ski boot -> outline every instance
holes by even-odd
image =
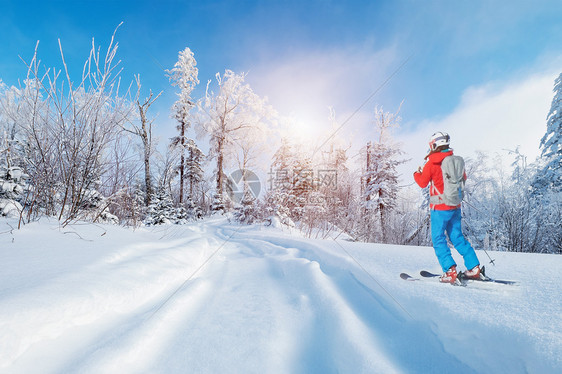
[[[462,273],[461,278],[465,279],[480,280],[485,280],[486,278],[485,274],[484,273],[484,268],[480,268],[479,264],[477,266],[470,270],[468,270]]]
[[[440,282],[445,283],[457,284],[458,281],[457,278],[458,275],[456,269],[456,265],[453,265],[446,271],[439,279]]]

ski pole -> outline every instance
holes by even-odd
[[[492,259],[488,253],[485,248],[482,248],[486,254],[489,259],[491,264],[495,266],[495,259]],[[484,213],[477,208],[471,204],[467,201],[462,201],[474,209],[478,212],[482,214]]]

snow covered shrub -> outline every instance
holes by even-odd
[[[7,168],[5,167],[0,167],[0,198],[10,199],[15,200],[19,200],[22,196],[24,192],[25,186],[25,175],[21,169],[22,168],[16,167]]]
[[[81,203],[81,214],[76,217],[89,221],[113,224],[119,224],[119,219],[116,215],[112,214],[108,211],[109,206],[111,205],[109,200],[98,191],[94,189],[87,189]]]
[[[176,223],[178,219],[177,214],[177,209],[173,205],[171,197],[164,187],[159,187],[156,193],[152,195],[151,202],[147,209],[147,213],[144,222],[146,225],[150,225],[171,224]]]
[[[28,79],[23,80],[21,87],[11,89],[11,98],[2,105],[3,112],[15,129],[15,138],[22,147],[22,165],[29,176],[30,191],[28,204],[33,207],[33,214],[39,215],[43,214],[56,216],[64,225],[83,216],[82,209],[90,209],[89,204],[96,199],[90,192],[115,160],[111,151],[120,135],[123,126],[131,117],[131,113],[134,108],[119,92],[119,70],[114,69],[118,62],[113,62],[118,48],[113,34],[105,56],[100,56],[99,49],[94,43],[85,64],[82,76],[75,80],[71,78],[69,69],[65,62],[62,46],[60,50],[62,67],[53,69],[52,74],[45,74],[36,50],[31,60],[26,62],[28,69]]]
[[[19,217],[19,216],[23,209],[22,205],[24,198],[24,193],[26,189],[25,181],[27,177],[19,167],[13,167],[7,168],[3,165],[0,169],[0,216]]]
[[[15,218],[19,217],[19,216],[23,209],[23,207],[16,201],[5,199],[0,199],[0,216]]]
[[[244,223],[251,224],[255,222],[258,218],[258,210],[256,206],[257,201],[250,191],[246,191],[240,203],[235,206],[234,219],[239,222]]]
[[[226,207],[225,200],[222,194],[218,193],[214,193],[213,200],[211,206],[211,214],[218,213],[225,213],[226,211]]]
[[[289,209],[286,205],[287,198],[287,194],[278,190],[268,192],[266,196],[265,201],[265,210],[269,216],[268,220],[270,221],[273,226],[277,227],[285,225],[291,227],[295,227],[295,224],[291,218]]]
[[[185,220],[190,220],[188,221],[197,220],[203,218],[203,213],[200,208],[196,205],[195,204],[191,198],[188,198],[187,200],[182,207],[185,212]],[[180,219],[179,213],[178,215],[178,219]]]
[[[126,187],[115,193],[115,195],[111,200],[109,209],[118,219],[121,224],[136,227],[140,225],[144,219],[146,213],[145,198],[145,194],[138,183],[136,187]]]

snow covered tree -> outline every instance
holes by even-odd
[[[255,204],[256,199],[249,190],[246,190],[239,204],[235,205],[234,219],[242,223],[252,224],[257,218],[257,212]]]
[[[306,206],[310,203],[310,197],[316,188],[315,179],[315,174],[312,158],[300,151],[296,156],[293,162],[291,194],[290,195],[289,206],[293,220],[297,221],[303,218]]]
[[[561,73],[555,81],[554,92],[554,97],[547,118],[547,130],[540,143],[543,158],[547,160],[541,172],[537,174],[536,182],[534,183],[537,193],[543,193],[547,190],[551,189],[558,192],[562,192],[562,75]]]
[[[500,229],[503,233],[501,245],[509,251],[522,252],[537,252],[540,239],[540,226],[538,222],[540,211],[534,207],[535,202],[532,199],[530,186],[534,172],[528,168],[525,156],[517,149],[510,153],[514,154],[513,171],[509,179],[502,187],[503,190],[499,197],[499,219]]]
[[[0,216],[19,217],[23,210],[24,198],[24,193],[27,188],[26,179],[28,178],[20,167],[14,166],[7,167],[0,163]]]
[[[30,189],[29,214],[42,212],[48,215],[55,215],[57,211],[57,196],[60,196],[60,164],[57,159],[62,155],[55,154],[58,150],[55,137],[51,128],[52,123],[48,122],[49,104],[44,98],[46,89],[42,89],[43,82],[38,78],[39,70],[36,47],[34,57],[28,67],[28,76],[20,87],[11,87],[4,91],[0,101],[2,113],[3,134],[5,139],[10,139],[8,144],[4,140],[1,145],[9,145],[5,150],[7,163],[11,163],[13,152],[9,143],[18,142],[21,146],[21,165],[29,176]]]
[[[26,181],[29,177],[22,171],[23,163],[21,157],[21,147],[16,137],[16,127],[14,122],[10,120],[9,116],[3,109],[10,108],[13,97],[13,90],[9,90],[0,79],[0,216],[19,217],[23,210],[24,198],[24,193],[27,189],[27,185]]]
[[[90,53],[84,65],[81,78],[73,81],[59,40],[61,68],[43,68],[38,57],[38,43],[30,61],[25,63],[27,67],[27,76],[18,87],[12,87],[3,94],[0,108],[4,126],[8,125],[10,142],[17,147],[18,161],[13,157],[16,153],[11,153],[11,164],[15,161],[28,177],[29,191],[24,209],[28,212],[27,219],[41,214],[56,215],[63,225],[81,216],[81,210],[90,205],[94,190],[99,191],[102,176],[108,172],[113,161],[111,151],[123,123],[127,121],[132,111],[132,105],[119,93],[120,83],[118,65],[114,60],[117,50],[113,34],[105,55],[100,55],[100,50],[93,41]]]
[[[270,214],[274,215],[277,220],[290,226],[297,226],[308,235],[322,235],[325,229],[335,224],[335,214],[331,215],[339,203],[334,195],[337,188],[337,168],[345,169],[343,159],[338,160],[339,167],[326,163],[316,163],[308,153],[305,146],[293,144],[289,139],[283,138],[280,146],[274,154],[269,175],[269,189],[266,196],[267,208]]]
[[[246,213],[240,217],[244,217],[246,222],[254,221],[257,217],[257,207],[259,195],[261,191],[261,184],[257,176],[254,171],[262,169],[260,163],[261,156],[265,153],[266,149],[272,143],[268,143],[267,138],[268,131],[264,122],[259,122],[255,126],[242,130],[240,134],[235,141],[235,156],[238,169],[231,174],[229,179],[236,175],[240,175],[242,179],[237,183],[238,189],[242,188],[242,191],[237,190],[236,195],[231,197],[234,202],[238,203],[237,210],[240,210],[240,204],[243,206]],[[241,193],[242,199],[239,198]]]
[[[151,202],[148,207],[145,219],[145,225],[155,225],[176,223],[177,219],[177,209],[173,205],[173,203],[167,188],[160,186],[152,197]]]
[[[469,158],[465,158],[465,168],[467,176],[462,214],[463,214],[463,230],[475,248],[480,248],[494,250],[500,250],[502,233],[498,224],[501,209],[500,196],[504,190],[501,176],[504,172],[497,167],[500,163],[500,157],[496,156],[494,164],[495,168],[491,167],[491,157],[486,153],[476,151],[477,155],[475,159]],[[429,193],[427,193],[426,210],[429,208]]]
[[[187,139],[186,144],[183,148],[185,151],[183,166],[184,182],[188,187],[187,193],[182,202],[175,200],[181,213],[178,213],[178,219],[185,222],[189,220],[201,218],[203,216],[202,203],[204,193],[203,188],[204,177],[203,164],[205,156],[193,139]],[[172,169],[172,174],[175,176],[179,175],[180,171],[177,167],[177,160],[178,156],[176,152],[171,165],[169,165]],[[170,190],[173,190],[170,184],[171,178],[163,178],[169,181],[166,184],[170,185]]]
[[[545,251],[558,253],[562,253],[562,229],[560,229],[560,222],[562,218],[562,73],[555,79],[554,95],[547,118],[547,130],[540,143],[542,159],[538,160],[539,167],[532,184],[535,209],[541,221],[540,226],[543,231],[540,245]]]
[[[320,164],[317,177],[318,181],[318,188],[324,202],[324,207],[326,215],[326,220],[344,230],[351,227],[350,216],[353,210],[354,180],[352,174],[347,165],[348,159],[347,152],[351,146],[344,140],[336,136],[339,125],[336,120],[335,111],[330,107],[330,121],[332,125],[330,131],[330,139],[321,152],[322,160]]]
[[[154,97],[152,90],[149,92],[149,96],[142,101],[140,100],[141,92],[141,88],[140,75],[135,76],[137,87],[137,93],[134,101],[136,106],[138,122],[129,121],[128,126],[123,126],[124,130],[140,138],[141,139],[142,147],[144,170],[145,200],[146,207],[150,204],[150,200],[154,192],[153,189],[151,171],[151,164],[150,162],[154,147],[154,142],[152,136],[152,126],[153,120],[148,118],[148,111],[150,107],[160,96],[163,93],[161,92]]]
[[[204,159],[205,155],[198,147],[193,139],[188,139],[186,146],[187,153],[186,158],[184,164],[184,176],[189,186],[189,199],[193,201],[194,200],[195,192],[197,188],[202,181],[204,177],[204,172],[202,166]]]
[[[195,87],[199,83],[198,76],[198,71],[193,53],[189,48],[186,48],[179,53],[178,60],[172,69],[167,71],[168,76],[171,81],[173,86],[177,86],[180,90],[178,97],[172,108],[172,115],[179,123],[177,128],[179,132],[178,136],[174,137],[171,142],[171,146],[180,152],[179,179],[180,192],[179,193],[179,203],[183,203],[186,164],[185,166],[185,152],[191,146],[186,136],[186,132],[191,125],[190,112],[195,105],[191,95]],[[192,186],[189,193],[192,194]]]
[[[216,78],[219,90],[216,94],[209,90],[210,81],[208,82],[204,104],[204,108],[207,115],[201,124],[200,130],[210,137],[210,156],[216,159],[216,190],[213,203],[214,209],[225,210],[225,177],[224,170],[228,162],[232,160],[233,153],[236,149],[236,142],[244,136],[252,129],[259,127],[263,121],[268,120],[272,114],[272,108],[261,98],[253,92],[249,85],[244,82],[246,74],[237,74],[227,69],[223,76],[217,73]]]
[[[281,140],[281,145],[274,154],[271,166],[273,170],[285,171],[289,171],[293,169],[294,164],[295,152],[294,146],[288,138],[284,137]]]
[[[556,200],[559,194],[553,193],[538,195],[531,187],[534,182],[536,174],[542,169],[544,164],[538,163],[527,164],[527,158],[517,149],[509,152],[514,158],[509,170],[504,170],[502,158],[498,155],[493,158],[481,153],[476,160],[466,159],[466,169],[468,177],[463,209],[463,226],[470,241],[477,248],[519,252],[560,253],[562,236],[559,223],[562,218],[562,205],[560,200]]]
[[[274,154],[269,174],[268,183],[268,190],[265,198],[267,210],[271,220],[278,220],[282,225],[295,226],[291,218],[290,202],[294,200],[292,193],[292,173],[294,168],[295,156],[294,145],[285,137],[281,139],[281,145]]]
[[[404,161],[397,159],[402,152],[399,147],[393,140],[390,133],[391,129],[398,126],[400,118],[397,114],[385,112],[381,108],[375,107],[375,123],[378,140],[374,143],[369,142],[365,149],[365,171],[363,175],[364,187],[362,195],[363,206],[367,221],[374,219],[373,215],[377,213],[381,237],[380,240],[387,243],[389,231],[392,228],[389,217],[392,211],[397,205],[398,179],[397,166]],[[372,234],[376,231],[370,222],[367,232],[371,240],[375,239]]]
[[[269,180],[270,188],[268,199],[276,208],[272,211],[276,214],[288,214],[291,221],[297,221],[302,218],[310,196],[315,187],[315,178],[312,159],[303,152],[301,148],[291,143],[288,139],[284,138],[280,147],[273,156],[273,161],[270,170],[270,176]]]
[[[41,73],[36,49],[32,60],[27,64],[28,74],[24,87],[19,89],[18,101],[22,110],[12,118],[17,122],[26,154],[26,172],[30,177],[30,183],[32,190],[31,206],[43,206],[47,214],[56,214],[64,225],[77,218],[89,195],[88,191],[96,187],[111,161],[110,149],[122,125],[129,117],[132,109],[128,102],[119,94],[120,83],[119,72],[115,70],[119,63],[113,63],[118,48],[114,40],[115,33],[111,40],[105,56],[100,57],[99,50],[93,42],[90,54],[84,66],[82,77],[76,84],[72,79],[59,41],[59,47],[61,55],[62,69],[46,69],[46,73]]]
[[[141,224],[145,216],[147,208],[145,204],[145,193],[141,181],[137,181],[120,189],[111,200],[110,209],[118,218],[119,222],[123,225],[137,227]]]

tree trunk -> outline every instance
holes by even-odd
[[[379,203],[380,221],[381,224],[382,240],[383,243],[387,243],[387,235],[386,230],[387,226],[385,214],[385,207],[383,203]],[[382,190],[379,190],[379,201],[381,201],[382,197]]]
[[[219,193],[222,197],[223,191],[223,139],[219,139],[217,150],[218,148],[217,163],[217,183],[216,187],[218,195]]]
[[[150,140],[147,127],[146,111],[142,105],[137,102],[141,119],[142,132],[141,137],[143,142],[144,150],[144,157],[145,179],[145,186],[146,190],[145,203],[147,207],[151,201],[151,196],[153,192],[151,181],[150,172]]]
[[[179,202],[181,205],[183,201],[184,185],[184,180],[185,158],[185,153],[184,155],[185,149],[185,124],[182,120],[181,124],[180,139],[181,162],[180,160],[180,185],[179,198]]]
[[[193,175],[192,175],[189,180],[189,196],[192,201],[193,199],[193,183],[194,185]],[[190,165],[193,165],[194,161],[195,163],[194,159],[193,148],[190,148],[189,153],[189,157]]]
[[[144,158],[145,170],[145,179],[146,193],[145,202],[147,207],[150,204],[151,200],[151,196],[153,193],[150,174],[150,164],[149,157],[150,155],[148,150],[145,146]]]

